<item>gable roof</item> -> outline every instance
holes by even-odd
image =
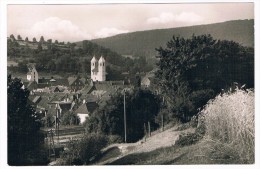
[[[90,85],[86,86],[80,91],[83,93],[89,94],[90,93],[94,90],[95,90],[95,87]]]
[[[94,102],[88,102],[90,103],[85,103],[80,106],[75,112],[75,113],[80,114],[90,114],[92,113],[98,108],[98,104]]]
[[[60,89],[56,86],[52,86],[49,88],[51,92],[60,92]]]
[[[51,100],[50,101],[51,103],[58,102],[63,100],[67,94],[65,93],[54,93],[54,94]]]
[[[35,97],[32,101],[32,102],[37,104],[41,99],[41,96],[35,96]]]
[[[48,86],[68,86],[69,84],[68,79],[64,78],[65,79],[52,79],[54,78],[50,79],[43,78],[39,79],[38,78],[38,83],[42,85],[47,87]]]
[[[64,78],[65,79],[55,79],[55,81],[50,81],[52,87],[53,86],[69,86],[69,82],[68,79]]]
[[[90,94],[82,94],[80,97],[80,99],[85,100],[85,102],[97,102],[98,100],[97,96]]]
[[[84,84],[86,84],[86,80],[87,82],[86,78],[80,78],[79,80]]]
[[[77,77],[68,77],[69,86],[70,85],[73,83],[77,80]]]
[[[68,84],[71,85],[75,82],[78,81],[83,82],[81,83],[85,84],[86,80],[85,78],[81,78],[73,76],[74,77],[69,77],[68,80]]]
[[[48,97],[41,97],[41,100],[38,102],[37,107],[41,108],[48,109],[49,105],[48,104],[49,102]]]
[[[141,83],[141,85],[146,85],[150,84],[150,77],[145,76],[142,80]]]
[[[72,102],[63,102],[65,103],[61,102],[57,104],[60,106],[58,107],[62,109],[62,111],[70,110],[72,107]]]
[[[33,81],[30,81],[28,85],[27,84],[27,89],[31,91],[32,90],[36,89],[38,85],[37,86],[37,82]]]

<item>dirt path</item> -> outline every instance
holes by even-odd
[[[144,139],[139,141],[135,143],[121,144],[114,144],[108,147],[103,150],[104,152],[114,147],[115,147],[119,148],[121,155],[119,156],[113,157],[105,161],[103,161],[99,163],[96,164],[101,165],[108,163],[110,163],[113,161],[123,157],[130,154],[135,153],[149,152],[159,148],[168,147],[169,147],[175,144],[175,142],[178,138],[181,133],[193,132],[196,130],[192,128],[191,128],[181,131],[176,131],[177,127],[174,127],[158,133],[154,135],[153,135],[145,140]]]

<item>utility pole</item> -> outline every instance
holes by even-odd
[[[127,142],[127,138],[126,129],[126,108],[125,95],[125,90],[124,92],[124,126],[125,140],[125,144]]]
[[[60,115],[59,117],[60,112],[58,111],[60,111],[58,107],[56,108],[56,112],[55,125],[57,137],[57,142],[59,145],[59,127],[60,119],[59,121]]]
[[[151,133],[150,122],[148,120],[148,133],[149,137],[151,137]]]
[[[162,114],[161,117],[161,126],[162,124],[161,128],[162,126],[162,131],[164,131],[164,118]]]

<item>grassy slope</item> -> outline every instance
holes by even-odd
[[[140,55],[144,55],[153,57],[156,53],[155,54],[155,49],[161,46],[165,46],[166,42],[170,40],[173,35],[177,36],[181,36],[185,38],[191,37],[193,34],[197,35],[206,34],[210,34],[216,39],[221,39],[232,40],[237,42],[245,46],[254,46],[254,20],[238,20],[234,21],[231,21],[220,23],[205,25],[201,25],[195,26],[165,29],[152,30],[135,32],[131,33],[122,34],[106,38],[93,40],[91,41],[117,52],[121,54]]]
[[[127,165],[131,164],[140,165],[154,165],[181,164],[183,165],[188,164],[240,164],[244,162],[238,160],[237,154],[227,147],[223,146],[223,144],[219,144],[209,140],[204,139],[196,144],[188,146],[183,147],[173,146],[170,147],[157,149],[151,152],[137,153],[130,154],[112,162],[107,165]]]
[[[118,144],[112,145],[103,150],[103,153],[100,155],[95,164],[100,165],[154,165],[181,164],[185,165],[186,164],[241,164],[246,162],[239,160],[238,154],[227,145],[209,139],[205,137],[201,140],[195,144],[187,146],[178,146],[174,143],[180,134],[189,133],[193,133],[195,128],[190,128],[183,130],[179,131],[175,126],[163,132],[156,133],[145,141],[141,141],[136,143],[128,144]],[[164,138],[168,136],[170,138]]]

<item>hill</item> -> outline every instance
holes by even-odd
[[[166,42],[170,40],[173,35],[182,37],[187,38],[191,37],[192,35],[211,34],[214,39],[227,40],[231,40],[239,43],[244,46],[253,47],[254,45],[254,20],[252,19],[250,20],[237,20],[205,25],[200,25],[194,26],[164,29],[151,30],[122,34],[106,38],[91,40],[99,45],[100,45],[110,49],[122,55],[144,56],[148,56],[153,57],[156,53],[155,49],[161,46],[165,46]]]
[[[37,71],[44,72],[62,74],[66,73],[79,74],[77,73],[86,74],[90,74],[90,61],[94,55],[98,58],[102,55],[105,59],[107,64],[106,70],[108,74],[107,79],[112,80],[120,80],[124,79],[122,72],[129,72],[132,74],[139,72],[148,72],[153,69],[153,65],[147,63],[145,58],[134,59],[122,57],[123,56],[105,47],[99,45],[93,42],[86,40],[76,43],[52,42],[52,40],[50,39],[46,41],[42,40],[41,42],[24,40],[18,35],[19,38],[15,39],[14,35],[10,35],[7,39],[7,48],[8,66],[8,70],[14,73],[27,73],[27,63],[35,63]]]
[[[7,38],[7,45],[8,69],[13,73],[27,73],[27,63],[35,63],[37,70],[41,72],[62,74],[67,73],[77,74],[78,73],[90,73],[90,61],[93,56],[99,57],[104,56],[107,62],[107,70],[110,74],[116,71],[122,72],[123,66],[125,62],[124,58],[119,54],[101,46],[87,40],[83,41],[81,47],[74,43],[70,43],[64,44],[64,42],[56,43],[51,42],[51,40],[40,42],[35,41],[35,42],[23,40],[22,39],[16,40],[12,34],[11,36]]]

